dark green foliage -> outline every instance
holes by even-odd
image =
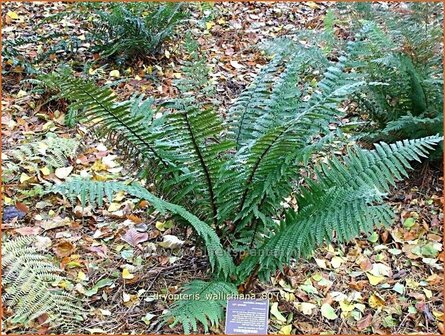
[[[307,257],[320,244],[334,240],[346,241],[377,226],[391,224],[393,217],[391,208],[382,202],[391,185],[406,175],[410,160],[418,160],[442,140],[439,136],[389,144],[381,143],[372,151],[342,143],[348,154],[337,158],[329,146],[335,136],[330,128],[344,115],[344,110],[338,108],[342,102],[372,86],[348,67],[360,44],[350,43],[336,61],[330,62],[319,52],[288,40],[280,40],[277,45],[269,47],[276,55],[229,110],[227,122],[221,118],[210,104],[190,94],[193,81],[200,90],[210,90],[204,79],[207,72],[204,62],[196,62],[196,69],[189,64],[184,78],[176,84],[181,93],[180,98],[160,104],[135,99],[129,102],[117,103],[113,91],[108,88],[99,88],[81,79],[65,79],[60,86],[65,97],[73,102],[81,120],[91,125],[101,134],[108,137],[131,158],[138,157],[150,192],[138,184],[127,185],[119,182],[95,182],[75,179],[58,187],[57,191],[70,196],[80,195],[82,203],[101,204],[105,195],[109,202],[114,191],[123,190],[136,197],[148,200],[155,209],[172,213],[180,223],[192,226],[205,245],[214,274],[214,282],[193,282],[186,287],[186,292],[192,294],[218,293],[224,296],[235,292],[235,285],[244,284],[258,275],[264,280],[292,258]],[[216,325],[222,317],[222,299],[214,301],[191,300],[176,302],[168,316],[183,324],[186,332],[197,330],[197,322]],[[320,150],[326,151],[326,162],[315,166],[310,159]],[[284,200],[292,195],[296,197],[297,207],[293,209],[283,205]],[[248,253],[246,258],[231,257],[229,251]],[[324,73],[317,75],[320,63],[326,64]],[[154,118],[159,113],[163,114],[161,118]]]
[[[362,139],[370,142],[381,141],[392,141],[404,139],[410,139],[442,133],[443,114],[442,17],[441,4],[426,3],[418,4],[408,4],[407,14],[397,13],[385,14],[385,11],[378,11],[378,5],[372,7],[374,11],[365,15],[373,21],[364,21],[358,37],[361,45],[357,57],[356,68],[370,81],[379,82],[383,85],[374,86],[356,96],[356,100],[363,115],[367,121],[364,129],[365,133],[359,135]]]
[[[93,22],[93,28],[90,32],[90,39],[94,43],[95,49],[105,57],[120,58],[124,58],[145,57],[158,52],[161,45],[164,41],[171,36],[176,25],[184,18],[183,5],[179,3],[113,3],[105,10],[98,10],[94,13],[98,16]]]
[[[172,306],[166,318],[173,318],[175,322],[173,323],[172,327],[179,323],[183,324],[184,333],[189,334],[192,330],[197,331],[197,322],[201,322],[206,333],[209,325],[214,327],[218,325],[221,318],[224,314],[224,310],[226,303],[226,298],[237,293],[237,288],[233,284],[219,281],[207,282],[199,280],[194,280],[186,285],[183,290],[184,299],[177,300]]]

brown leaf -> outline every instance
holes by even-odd
[[[20,211],[24,213],[28,213],[29,212],[29,208],[24,204],[20,202],[16,202],[15,207]]]
[[[69,256],[75,251],[75,247],[71,242],[65,241],[63,242],[61,242],[54,246],[53,250],[56,255],[61,258]]]
[[[40,233],[41,229],[40,227],[31,227],[27,226],[29,227],[24,227],[15,229],[15,233],[16,232],[20,234],[25,236],[30,235],[36,235]]]
[[[369,314],[357,322],[357,327],[360,331],[365,329],[369,327],[371,324],[372,320],[372,316],[373,315]]]
[[[98,254],[98,256],[102,257],[106,257],[107,255],[108,250],[106,246],[104,245],[102,246],[91,246],[87,248],[89,251],[94,252]]]
[[[131,228],[120,238],[129,244],[134,247],[140,243],[148,240],[148,234],[145,232],[138,232],[135,228]]]

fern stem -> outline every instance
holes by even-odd
[[[168,163],[164,160],[159,155],[149,143],[147,142],[136,133],[122,120],[108,108],[87,91],[83,92],[94,100],[98,105],[109,113],[123,126],[149,149],[158,160],[166,167],[168,167]]]
[[[209,170],[202,155],[202,154],[195,137],[193,131],[190,121],[189,121],[187,113],[183,113],[184,118],[187,126],[187,128],[190,134],[193,146],[198,157],[202,168],[204,172],[205,177],[208,188],[210,200],[212,211],[213,222],[216,227],[217,224],[217,209],[216,205],[215,196],[212,183]]]

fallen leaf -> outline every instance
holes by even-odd
[[[64,167],[58,168],[55,170],[55,174],[59,179],[63,179],[67,178],[70,174],[72,172],[73,168],[72,166],[67,166],[69,167]]]
[[[36,235],[40,233],[41,229],[40,227],[31,227],[27,226],[29,227],[24,227],[15,229],[15,233],[16,232],[20,234],[25,236],[32,235]]]
[[[334,256],[331,260],[331,264],[334,269],[339,268],[344,261],[344,259],[340,257],[336,256]]]
[[[136,229],[132,227],[121,237],[121,239],[129,244],[134,247],[138,245],[138,244],[148,240],[148,233],[144,232],[138,232]]]
[[[81,281],[85,281],[87,279],[86,275],[83,271],[79,271],[77,277],[77,279]]]
[[[185,243],[177,237],[172,235],[166,235],[162,238],[164,238],[163,242],[161,242],[160,241],[159,246],[166,248],[174,249],[179,247],[183,245]]]
[[[130,273],[128,269],[126,268],[124,268],[122,272],[122,278],[125,279],[133,279],[134,277],[134,275]]]
[[[111,72],[110,70],[109,76],[111,77],[118,78],[120,77],[120,73],[119,70],[112,70]]]
[[[22,173],[20,176],[20,180],[19,178],[20,183],[23,183],[30,179],[31,179],[31,177],[25,173]]]
[[[380,307],[384,307],[385,306],[385,302],[383,298],[377,294],[375,293],[369,297],[368,302],[370,307],[375,309]]]
[[[164,221],[166,222],[157,221],[155,225],[158,230],[163,231],[167,230],[168,229],[173,228],[173,222],[171,221]]]
[[[329,320],[334,320],[338,318],[338,316],[335,312],[335,311],[331,305],[327,303],[326,303],[321,306],[321,312],[322,316]]]
[[[75,246],[70,242],[66,241],[62,242],[61,242],[56,245],[55,245],[53,249],[56,255],[61,258],[64,257],[70,256],[75,250]]]
[[[317,306],[314,304],[306,302],[302,302],[298,305],[301,312],[306,315],[311,315],[313,311]]]
[[[48,248],[52,245],[52,242],[50,238],[48,237],[40,236],[36,236],[36,240],[35,245],[36,246],[38,250],[44,250]]]
[[[17,13],[12,11],[9,11],[6,15],[12,19],[15,19],[13,20],[19,19],[19,17]]]
[[[357,322],[357,327],[359,330],[363,330],[367,328],[371,325],[372,320],[372,316],[370,313],[363,318]]]
[[[271,307],[270,311],[273,316],[279,321],[282,322],[286,322],[286,319],[281,313],[278,309],[278,302],[274,302]]]
[[[290,335],[292,330],[292,326],[291,324],[283,326],[279,331],[279,334],[286,335]]]
[[[367,272],[366,275],[367,276],[370,283],[370,284],[374,286],[378,284],[384,280],[386,278],[382,276],[374,276],[374,275]]]
[[[245,68],[244,67],[244,66],[238,62],[233,60],[231,62],[230,60],[230,65],[234,68],[238,70],[239,69]]]

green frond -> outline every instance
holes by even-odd
[[[141,186],[136,183],[129,185],[119,182],[102,182],[76,178],[56,186],[53,191],[57,192],[70,198],[73,204],[76,196],[80,196],[82,206],[89,204],[93,206],[97,204],[102,207],[105,196],[109,202],[113,199],[114,194],[119,191],[124,191],[135,197],[146,200],[157,210],[162,213],[168,212],[181,218],[187,223],[193,227],[199,237],[204,241],[212,268],[218,276],[226,278],[230,276],[234,269],[234,265],[231,256],[222,246],[219,238],[213,229],[206,223],[200,220],[199,218],[178,205],[170,203],[157,197]]]
[[[84,311],[77,299],[62,289],[54,286],[64,280],[62,271],[53,264],[48,257],[38,252],[33,239],[28,237],[24,237],[11,240],[2,241],[2,282],[5,304],[13,309],[14,313],[9,319],[10,323],[27,325],[45,312],[50,316],[48,322],[53,327],[68,331],[78,327],[83,318]]]
[[[67,78],[63,77],[59,83],[63,96],[67,99],[72,102],[71,106],[78,111],[78,118],[85,123],[92,123],[97,131],[101,134],[106,134],[112,136],[122,147],[127,149],[129,156],[141,156],[146,159],[153,159],[159,162],[165,166],[169,164],[159,156],[154,145],[152,135],[151,123],[147,123],[151,118],[152,113],[148,110],[142,111],[138,105],[142,102],[135,100],[123,103],[115,103],[115,93],[110,89],[98,87],[91,82],[80,79]]]
[[[240,266],[240,279],[246,278],[257,264],[261,275],[265,280],[269,275],[270,271],[289,261],[291,257],[304,257],[310,254],[316,246],[324,242],[330,242],[334,236],[341,242],[350,240],[361,232],[370,232],[376,225],[389,225],[393,219],[393,213],[390,207],[382,204],[382,198],[396,180],[400,180],[402,175],[407,176],[407,169],[411,168],[409,161],[419,160],[427,155],[443,138],[437,136],[413,140],[406,140],[389,145],[385,143],[376,144],[376,149],[371,151],[357,148],[350,150],[342,162],[335,158],[317,168],[315,174],[318,178],[314,181],[307,179],[306,186],[297,191],[298,214],[293,210],[286,211],[286,219],[281,223],[279,231],[259,248],[256,255],[246,258]]]
[[[237,288],[231,283],[217,281],[207,282],[199,280],[195,280],[185,285],[181,294],[185,298],[175,301],[165,318],[167,320],[173,317],[174,323],[170,326],[173,327],[180,322],[184,329],[184,333],[188,335],[191,331],[198,332],[198,323],[201,323],[204,327],[205,332],[208,332],[208,325],[217,326],[224,317],[224,309],[228,298],[237,294]]]
[[[265,66],[264,66],[251,84],[236,100],[229,110],[229,125],[230,123],[232,133],[238,148],[247,143],[250,140],[255,138],[251,131],[255,131],[252,127],[255,123],[256,119],[260,116],[262,111],[266,108],[271,88],[276,78],[276,73],[281,65],[282,59],[282,55],[277,55]]]
[[[92,41],[94,50],[101,52],[104,57],[125,58],[141,57],[158,52],[161,45],[166,39],[172,35],[176,26],[184,19],[185,15],[183,8],[183,4],[179,3],[149,4],[145,3],[121,3],[117,4],[111,4],[107,10],[93,10],[97,17],[93,24],[93,28],[90,32],[88,39]]]
[[[303,157],[303,151],[307,155],[308,146],[314,138],[324,131],[335,116],[343,114],[337,108],[338,104],[346,98],[364,86],[365,82],[356,82],[351,84],[343,70],[345,58],[341,58],[337,64],[328,68],[323,78],[318,84],[316,90],[307,101],[302,101],[287,122],[278,125],[267,130],[263,135],[256,138],[248,148],[242,149],[236,154],[235,159],[238,165],[243,167],[243,171],[238,174],[243,179],[237,193],[233,193],[233,198],[227,200],[232,208],[237,209],[238,213],[236,221],[251,222],[253,213],[261,211],[259,205],[268,201],[269,194],[273,195],[274,188],[286,178],[289,186],[291,182],[283,172],[289,173],[293,170],[296,175],[295,159]],[[282,200],[274,197],[276,208]],[[239,229],[243,229],[243,225],[240,225]],[[272,206],[271,211],[276,210]]]
[[[222,168],[228,151],[234,147],[232,142],[224,138],[224,125],[217,113],[211,110],[203,110],[189,109],[185,111],[177,111],[167,116],[160,139],[157,143],[158,147],[162,152],[163,157],[176,166],[181,168],[188,181],[188,185],[193,186],[194,192],[199,194],[201,199],[195,198],[199,216],[216,224],[217,220],[217,196],[215,190],[215,185],[222,175]]]

